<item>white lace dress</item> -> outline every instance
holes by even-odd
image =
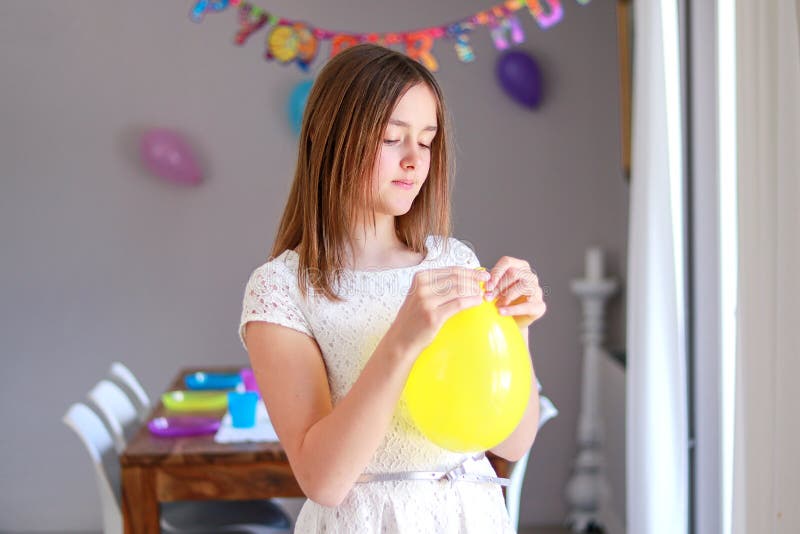
[[[420,270],[448,266],[479,267],[478,259],[468,246],[455,238],[443,239],[429,235],[426,241],[428,253],[420,265],[376,271],[347,271],[336,292],[346,300],[335,304],[320,296],[312,296],[304,303],[297,284],[298,255],[290,249],[255,270],[246,287],[240,327],[240,337],[248,321],[264,321],[286,326],[313,337],[319,345],[326,365],[333,405],[337,404],[349,390],[394,319],[410,288],[413,275]],[[301,511],[296,524],[296,533],[343,533],[462,534],[513,533],[500,488],[497,484],[459,481],[451,484],[446,482],[410,480],[356,484],[338,507],[325,507],[308,499]],[[401,399],[389,429],[364,473],[379,473],[409,471],[447,471],[465,460],[468,455],[448,451],[427,440],[413,425]],[[482,467],[494,474],[489,461],[484,458]]]

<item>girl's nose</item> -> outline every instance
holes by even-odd
[[[409,148],[405,156],[401,161],[401,167],[405,169],[414,169],[418,164],[420,158],[420,154],[419,150],[414,147],[409,147]]]

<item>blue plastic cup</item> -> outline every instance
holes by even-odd
[[[236,428],[251,428],[255,426],[256,412],[257,404],[259,397],[258,392],[248,391],[232,391],[228,393],[228,409],[231,415],[232,422],[232,426]]]

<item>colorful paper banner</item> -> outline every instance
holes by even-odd
[[[459,60],[466,63],[474,61],[475,55],[470,43],[470,34],[479,26],[487,26],[495,46],[498,50],[505,50],[512,45],[524,42],[525,35],[517,13],[526,8],[541,29],[547,29],[558,23],[563,17],[562,0],[508,0],[454,23],[403,32],[389,33],[357,33],[327,30],[301,22],[279,17],[245,0],[197,0],[190,13],[190,18],[199,24],[207,14],[223,12],[230,7],[238,8],[239,28],[234,39],[235,44],[242,46],[255,33],[265,26],[269,26],[264,57],[285,64],[295,63],[305,72],[317,56],[320,40],[331,40],[331,57],[346,48],[360,43],[371,42],[387,46],[402,45],[407,55],[419,61],[432,71],[438,70],[438,62],[432,51],[435,43],[438,39],[450,39]],[[580,5],[588,4],[590,0],[575,0]]]

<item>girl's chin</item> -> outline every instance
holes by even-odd
[[[385,204],[375,211],[388,215],[395,216],[399,216],[404,215],[410,211],[413,204],[405,202],[399,202],[391,204]]]
[[[408,204],[409,205],[395,206],[393,211],[395,216],[398,216],[407,214],[411,209],[412,205]]]

